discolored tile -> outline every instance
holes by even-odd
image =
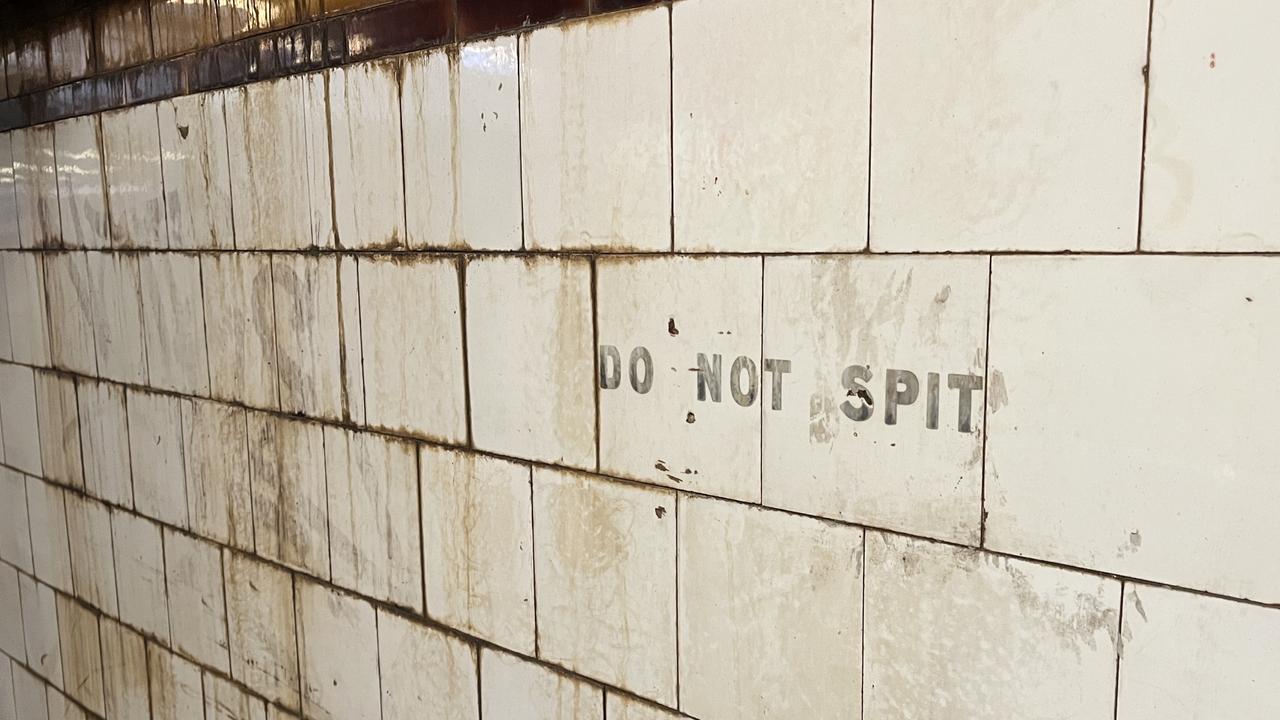
[[[543,23],[565,18],[586,15],[589,9],[589,0],[460,0],[457,4],[459,37],[466,38],[503,30],[512,30],[526,25]]]
[[[186,481],[188,512],[192,531],[217,542],[250,551],[254,546],[252,511],[251,479],[249,473],[247,416],[243,408],[198,399],[188,398],[181,401],[181,424],[183,435],[183,458]]]
[[[270,700],[292,708],[299,707],[298,657],[295,624],[293,582],[289,573],[250,556],[223,550],[226,581],[226,593],[232,677]]]
[[[96,7],[94,17],[95,41],[99,70],[112,70],[140,64],[152,59],[152,35],[150,25],[150,0],[121,0],[117,2],[101,4]]]
[[[106,112],[101,115],[103,156],[107,191],[111,240],[114,248],[167,248],[168,240],[165,217],[157,109],[155,103]]]
[[[278,381],[276,369],[276,339],[270,257],[262,253],[206,253],[200,257],[202,278],[204,283],[204,314],[208,342],[210,386],[213,397],[224,400],[242,402],[255,407],[278,408]]]
[[[442,720],[473,720],[479,717],[477,669],[477,649],[456,637],[379,610],[377,619],[379,664],[383,714],[387,718],[412,717],[436,717]],[[428,673],[419,672],[425,666],[435,670]]]
[[[187,394],[208,395],[210,382],[203,305],[200,260],[196,255],[183,253],[140,253],[138,258],[141,282],[144,338],[148,367],[149,386]]]
[[[481,701],[486,713],[491,713],[498,717],[511,718],[521,717],[572,718],[576,720],[603,720],[604,705],[601,689],[576,678],[557,673],[548,668],[505,653],[486,649],[481,649]]]
[[[325,484],[323,432],[321,425],[286,419],[250,411],[248,421],[256,552],[266,558],[326,579],[330,569],[327,498]]]
[[[83,456],[85,491],[91,496],[122,507],[133,508],[133,498],[129,444],[125,402],[125,389],[119,385],[79,377],[77,381],[77,396],[81,433],[81,445]]]
[[[57,176],[57,188],[63,245],[70,248],[104,249],[110,246],[108,229],[99,120],[97,116],[83,116],[60,121],[54,124]]]
[[[40,248],[57,246],[62,241],[58,202],[54,134],[54,125],[46,124],[14,130],[9,134],[12,146],[14,182],[20,243],[23,248]]]
[[[379,681],[377,625],[374,607],[361,599],[341,594],[308,581],[299,581],[297,588],[297,618],[303,685],[303,711],[307,717],[319,720],[381,720]]]
[[[166,643],[170,640],[168,600],[165,588],[165,570],[160,526],[141,516],[116,510],[112,511],[112,532],[121,622],[157,637]]]
[[[336,68],[329,71],[327,83],[332,147],[334,213],[338,244],[347,249],[389,249],[405,246],[405,205],[400,126],[400,67],[398,61],[381,61]]]
[[[165,586],[168,599],[174,649],[198,661],[203,665],[225,673],[229,671],[227,624],[221,555],[217,545],[170,530],[164,530]]]
[[[165,208],[170,247],[177,249],[230,249],[233,244],[230,174],[227,153],[228,143],[224,110],[224,96],[221,91],[174,98],[160,102],[158,108],[165,195]]]

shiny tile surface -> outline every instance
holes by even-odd
[[[177,249],[230,249],[234,244],[232,225],[231,192],[223,93],[217,92],[175,98],[158,103],[158,115],[165,196],[165,208],[170,247]]]
[[[13,165],[20,243],[23,248],[55,247],[61,242],[61,234],[58,204],[54,141],[54,129],[52,125],[42,125],[13,131],[10,135],[13,152]]]
[[[168,238],[164,204],[157,105],[149,104],[106,113],[101,115],[103,160],[107,189],[112,246],[118,248],[167,248]]]
[[[404,217],[405,206],[400,133],[400,67],[397,61],[384,61],[330,69],[327,79],[333,182],[337,239],[341,247],[352,249],[392,249],[405,245]]]
[[[60,121],[54,125],[58,195],[63,244],[69,248],[103,249],[110,246],[106,206],[106,196],[101,149],[101,129],[98,116],[83,116]]]

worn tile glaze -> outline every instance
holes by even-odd
[[[83,116],[60,121],[54,124],[57,187],[62,241],[65,247],[99,249],[110,247],[108,228],[100,126],[98,116]]]
[[[103,162],[106,181],[112,246],[118,248],[167,248],[169,243],[165,215],[157,105],[149,104],[103,113],[101,117]]]
[[[400,133],[400,66],[397,60],[334,68],[326,78],[331,140],[334,213],[338,242],[342,247],[353,249],[394,248],[405,245],[405,204]]]
[[[170,247],[177,249],[195,249],[202,248],[229,249],[234,246],[232,224],[231,191],[224,100],[223,93],[216,92],[175,98],[161,102],[157,105],[165,196],[165,209]]]

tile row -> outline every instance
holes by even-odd
[[[1147,4],[1129,0],[1099,8],[1033,1],[1014,11],[887,1],[875,7],[878,42],[871,48],[871,3],[686,0],[672,5],[573,21],[524,33],[19,129],[0,139],[0,246],[452,248],[609,251],[776,252],[1100,251],[1269,252],[1280,248],[1280,226],[1267,201],[1280,187],[1270,165],[1268,122],[1279,110],[1252,102],[1269,52],[1265,38],[1240,29],[1264,27],[1273,9],[1258,0],[1229,15],[1157,2],[1147,70]],[[1208,61],[1196,54],[1224,37],[1234,45]],[[912,45],[917,37],[951,37],[924,54]],[[1080,58],[1073,38],[1096,37],[1096,51]]]
[[[598,257],[498,255],[46,252],[1,252],[0,360],[0,422],[7,465],[79,485],[73,419],[113,411],[123,428],[123,388],[85,390],[93,378],[217,400],[665,486],[1268,603],[1280,602],[1280,573],[1265,555],[1280,531],[1263,511],[1280,499],[1269,475],[1277,460],[1266,409],[1277,392],[1271,383],[1228,382],[1223,378],[1264,378],[1280,353],[1280,334],[1270,321],[1280,309],[1280,259],[1259,257],[699,256]],[[169,395],[150,421],[175,428],[179,402]],[[1187,358],[1201,357],[1212,347],[1212,372],[1188,375]]]
[[[212,703],[226,720],[259,720],[270,706],[321,719],[386,720],[415,717],[488,718],[604,718],[628,717],[675,718],[650,702],[705,720],[747,717],[919,717],[945,712],[968,718],[1026,717],[1051,706],[1080,718],[1271,717],[1280,709],[1280,693],[1269,680],[1280,668],[1266,649],[1280,639],[1280,610],[1104,577],[1004,556],[725,501],[550,469],[511,466],[480,456],[421,447],[422,523],[427,585],[426,616],[351,593],[280,566],[13,471],[0,473],[0,490],[23,504],[5,504],[10,523],[29,522],[36,553],[52,554],[73,569],[67,588],[37,560],[34,574],[8,563],[29,563],[11,530],[0,547],[0,652],[9,657],[21,705],[41,700],[26,687],[42,681],[96,717],[144,718],[148,695],[155,717],[190,717]],[[6,709],[8,683],[0,681],[0,713]],[[105,586],[120,593],[108,603],[97,593]]]

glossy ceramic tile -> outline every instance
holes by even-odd
[[[11,356],[14,361],[40,366],[47,366],[50,361],[50,346],[43,261],[38,253],[6,252],[0,255],[0,269],[3,273],[4,290],[11,344]]]
[[[107,189],[110,230],[113,248],[164,248],[169,246],[165,216],[157,105],[149,104],[101,114],[103,159]]]
[[[288,572],[248,556],[229,551],[223,551],[232,677],[270,700],[292,708],[298,708],[300,696],[293,582]]]
[[[218,545],[166,529],[163,537],[167,592],[174,649],[198,661],[201,665],[225,672],[229,672],[229,662],[225,598],[220,551]]]
[[[682,709],[697,717],[841,717],[857,714],[860,699],[862,530],[729,502],[686,496],[678,506],[680,695]]]
[[[479,717],[477,669],[477,650],[455,636],[413,623],[395,615],[379,610],[377,620],[380,675],[383,715],[388,718],[435,717],[441,720],[474,720]],[[432,668],[433,672],[421,672],[421,668]]]
[[[19,208],[15,180],[12,132],[0,133],[0,249],[9,249],[21,247],[19,223]]]
[[[65,508],[65,491],[56,485],[29,476],[26,480],[26,500],[30,525],[34,570],[34,575],[43,582],[62,592],[71,593],[73,583],[67,523]]]
[[[142,636],[109,618],[104,617],[99,620],[104,669],[105,704],[108,717],[144,717],[149,710],[146,646]]]
[[[13,167],[20,245],[25,248],[51,247],[60,244],[61,238],[55,158],[54,125],[46,124],[15,130],[10,133],[13,157]]]
[[[1266,602],[1280,601],[1280,568],[1264,561],[1264,549],[1279,541],[1280,528],[1255,509],[1276,503],[1279,491],[1271,479],[1278,449],[1270,438],[1265,411],[1278,389],[1270,384],[1225,380],[1265,377],[1280,349],[1280,335],[1271,319],[1280,303],[1276,288],[1280,263],[1270,258],[1129,257],[1125,258],[996,258],[993,267],[990,342],[990,404],[986,458],[986,545],[1002,551]],[[1188,373],[1188,358],[1212,358],[1214,373]],[[1078,401],[1081,388],[1107,403],[1099,413]],[[1195,518],[1196,532],[1188,532],[1188,518]]]
[[[98,372],[102,378],[124,382],[145,383],[147,376],[147,362],[142,320],[141,285],[138,257],[132,254],[102,253],[89,253],[87,257],[90,285],[90,296],[94,298],[93,311],[94,333]]]
[[[133,499],[124,388],[115,384],[83,379],[77,381],[77,396],[81,433],[85,490],[89,495],[119,506],[132,508]]]
[[[615,693],[606,693],[605,705],[606,705],[605,717],[614,720],[678,720],[685,716]]]
[[[55,367],[94,377],[98,373],[93,321],[95,299],[91,295],[87,254],[75,252],[44,255],[45,287],[48,315],[51,363]]]
[[[155,644],[149,644],[147,650],[150,681],[150,703],[153,717],[174,719],[200,716],[203,712],[203,698],[202,675],[200,668],[186,659]]]
[[[578,16],[587,14],[590,3],[586,0],[501,0],[496,2],[492,0],[461,0],[457,3],[458,21],[458,33],[460,37],[468,37],[500,30],[514,29],[529,24],[539,24],[561,18]]]
[[[325,126],[323,86],[318,97],[308,76],[295,76],[231,89],[226,93],[225,104],[234,229],[237,247],[251,249],[285,249],[332,245],[332,238],[313,225],[312,198],[329,199],[327,149],[322,146],[313,154],[311,125],[323,133]],[[322,215],[332,216],[326,204]]]
[[[794,3],[783,0],[701,0],[672,6],[672,41],[674,148],[674,228],[676,249],[731,251],[858,251],[865,247],[870,81],[871,4],[867,0]]]
[[[19,472],[8,468],[0,468],[0,516],[4,521],[0,526],[0,558],[6,563],[29,574],[34,572],[29,518],[27,506],[25,477]],[[0,379],[9,380],[0,373]],[[5,398],[0,395],[0,403]],[[6,650],[0,646],[0,651]]]
[[[1280,169],[1273,160],[1280,151],[1280,142],[1270,130],[1280,116],[1280,107],[1257,94],[1269,82],[1261,70],[1278,57],[1265,29],[1280,20],[1278,9],[1270,3],[1242,0],[1214,7],[1180,4],[1162,0],[1154,3],[1151,44],[1151,69],[1146,132],[1142,248],[1148,250],[1238,252],[1274,251],[1280,248],[1280,223],[1266,206],[1280,189]]]
[[[590,380],[593,374],[590,269],[587,260],[575,258],[492,257],[470,260],[466,268],[467,338],[473,437],[477,448],[525,458],[589,469],[595,466],[594,428],[595,410]]]
[[[152,56],[152,37],[149,24],[150,0],[122,0],[118,2],[103,4],[95,9],[94,23],[97,57],[100,70],[109,70],[136,65],[150,60]]]
[[[103,662],[99,637],[99,623],[96,615],[89,609],[64,596],[58,596],[57,602],[60,648],[63,661],[64,685],[67,695],[93,712],[105,713],[105,703],[103,679]],[[85,718],[82,712],[78,717]]]
[[[307,717],[319,720],[381,720],[378,670],[378,640],[374,608],[365,601],[336,592],[307,581],[300,581],[297,586],[297,618],[303,689],[303,711]]]
[[[82,116],[60,121],[54,124],[57,177],[57,192],[60,211],[60,223],[63,243],[66,247],[100,249],[109,247],[105,188],[102,171],[101,140],[98,116]]]
[[[197,395],[208,395],[210,386],[203,306],[200,259],[196,255],[177,253],[144,253],[139,255],[144,335],[149,373],[149,385],[156,388]]]
[[[670,248],[671,200],[670,170],[671,152],[669,9],[662,7],[540,29],[521,37],[521,127],[526,247],[537,249],[662,250]]]
[[[343,381],[337,283],[337,261],[331,256],[280,254],[271,259],[274,297],[277,365],[281,410],[332,419],[341,418],[343,408]]]
[[[362,257],[359,261],[359,322],[360,350],[364,365],[363,379],[366,420],[370,425],[456,444],[465,442],[467,435],[466,396],[458,263],[450,258],[398,257]],[[430,308],[429,312],[417,313],[414,308]]]
[[[224,94],[217,92],[174,98],[157,104],[164,181],[166,218],[170,247],[177,249],[213,248],[226,249],[233,247],[230,171],[228,164],[228,141],[224,111]]]
[[[48,59],[50,84],[57,85],[89,75],[94,64],[91,16],[87,13],[78,13],[64,16],[48,27]]]
[[[28,93],[47,86],[49,82],[48,65],[48,49],[43,31],[37,29],[29,29],[14,36],[15,53],[9,56],[10,60],[7,64],[10,90],[13,95]]]
[[[535,648],[533,526],[530,468],[524,465],[478,455],[423,446],[420,457],[423,544],[427,611],[431,618],[516,651],[532,654]]]
[[[539,658],[673,707],[676,703],[676,493],[616,483],[540,468],[534,470],[534,516]]]
[[[1120,595],[1119,584],[1113,580],[903,537],[868,531],[867,536],[867,573],[865,591],[864,717],[869,720],[910,717],[1008,718],[1034,716],[1049,708],[1065,717],[1111,719],[1113,710]]]
[[[37,475],[41,474],[41,457],[38,432],[37,409],[35,393],[34,374],[29,367],[0,362],[0,436],[3,446],[4,464],[22,471]]]
[[[110,510],[105,504],[76,494],[67,494],[65,500],[73,585],[77,597],[108,614],[118,615],[118,607],[115,566],[112,545]]]
[[[764,408],[764,501],[767,505],[976,545],[980,533],[986,318],[988,263],[987,257],[878,257],[766,258],[765,263],[764,357],[788,362],[779,405]]]
[[[184,52],[208,46],[218,42],[218,28],[217,3],[213,0],[149,0],[151,42],[157,57],[169,57]]]
[[[63,686],[63,672],[58,631],[56,594],[52,588],[24,575],[19,575],[19,581],[26,652],[30,670],[59,689]]]
[[[870,246],[874,251],[1061,250],[1133,251],[1136,241],[1148,9],[1145,4],[1096,2],[1065,5],[1044,0],[1011,4],[969,3],[917,3],[906,0],[877,2],[875,20]],[[1080,54],[1077,38],[1090,37],[1090,53]],[[922,50],[921,38],[936,38]]]
[[[32,718],[36,720],[41,720],[47,717],[48,707],[47,696],[44,683],[37,676],[20,665],[14,664],[12,668],[15,705],[20,719]]]
[[[181,402],[181,425],[183,436],[183,461],[187,492],[188,516],[192,532],[226,545],[252,551],[254,544],[252,510],[251,480],[249,471],[247,418],[245,410],[234,406],[201,400],[185,399]]]
[[[261,720],[266,718],[266,707],[262,700],[247,694],[238,687],[228,681],[206,672],[203,676],[204,710],[206,720]]]
[[[1262,720],[1280,713],[1280,691],[1271,680],[1280,670],[1280,660],[1273,651],[1280,639],[1280,611],[1151,586],[1126,584],[1123,628],[1124,650],[1120,666],[1116,717],[1128,720],[1152,720],[1156,718],[1230,717],[1245,720]]]
[[[528,717],[585,720],[603,720],[603,699],[601,689],[575,678],[559,674],[544,666],[537,665],[508,654],[485,649],[481,653],[480,693],[483,712],[506,718]]]
[[[71,377],[50,372],[38,371],[35,376],[38,424],[37,428],[40,435],[41,457],[43,477],[57,483],[79,489],[83,489],[82,455],[75,383]]]
[[[769,398],[769,376],[761,370],[761,260],[757,258],[601,258],[596,270],[596,319],[599,337],[596,383],[599,387],[601,471],[682,489],[757,502],[760,496],[760,398]]]
[[[204,296],[204,317],[207,335],[211,394],[218,399],[243,402],[255,407],[278,408],[278,390],[275,322],[270,256],[258,253],[216,253],[202,255],[200,259]]]
[[[181,400],[173,396],[129,390],[126,395],[130,452],[135,504],[138,512],[162,522],[184,528],[188,526],[188,512],[183,455],[183,442],[181,420]]]
[[[119,618],[123,623],[168,642],[170,637],[169,628],[168,600],[165,588],[164,560],[160,526],[140,516],[125,512],[112,511],[112,528],[120,612]]]
[[[376,435],[329,427],[324,430],[325,466],[329,513],[329,543],[333,582],[366,596],[386,601],[421,612],[423,607],[421,536],[418,508],[417,451],[413,444]]]
[[[398,61],[382,61],[335,68],[329,71],[327,81],[332,144],[334,212],[338,241],[343,248],[364,249],[402,247],[405,243],[405,206],[399,104],[400,69]]]
[[[248,424],[256,552],[263,557],[323,578],[328,578],[330,565],[327,500],[325,485],[323,430],[319,425],[252,412],[248,416]]]
[[[437,50],[405,57],[401,107],[404,142],[406,209],[408,241],[414,248],[431,247],[486,249],[519,249],[522,244],[519,90],[517,44],[514,36],[459,45],[457,51]]]

